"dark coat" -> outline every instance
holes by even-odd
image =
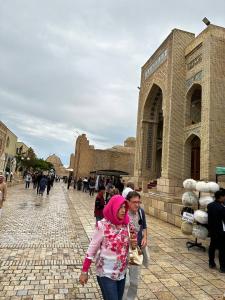
[[[44,192],[47,184],[47,178],[43,177],[40,181],[39,187],[39,191],[42,192]]]
[[[220,202],[214,201],[207,206],[208,214],[208,227],[210,235],[210,236],[215,238],[220,236],[224,232],[223,229],[223,221],[225,224],[225,208]]]
[[[95,204],[95,208],[94,213],[95,217],[102,217],[103,219],[103,211],[105,204],[105,202],[104,197],[102,192],[99,192],[96,197]]]

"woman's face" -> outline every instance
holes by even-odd
[[[119,220],[123,220],[125,216],[126,212],[126,206],[127,205],[123,204],[118,211],[117,216]]]

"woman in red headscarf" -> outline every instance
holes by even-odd
[[[103,295],[104,300],[122,300],[125,282],[125,278],[128,262],[129,243],[131,242],[131,247],[136,247],[137,243],[137,237],[130,235],[133,237],[130,241],[128,230],[129,219],[128,212],[128,202],[120,195],[113,196],[105,207],[103,212],[104,218],[98,222],[86,255],[79,281],[83,285],[88,281],[88,271],[92,261],[95,257],[97,279]]]

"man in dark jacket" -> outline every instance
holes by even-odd
[[[214,268],[216,267],[215,260],[215,250],[217,249],[219,250],[219,254],[220,272],[225,273],[225,208],[224,204],[225,200],[225,192],[224,190],[220,190],[215,193],[215,201],[211,203],[207,206],[208,212],[208,226],[211,239],[210,241],[209,252],[209,266],[210,268]]]
[[[100,186],[99,189],[99,191],[96,197],[95,203],[95,207],[94,214],[96,218],[96,222],[101,220],[102,218],[103,220],[103,211],[105,204],[104,196],[105,188],[104,186]]]

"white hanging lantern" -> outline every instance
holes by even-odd
[[[182,196],[182,202],[184,206],[192,206],[197,205],[198,201],[198,199],[195,193],[191,191],[187,192],[185,192]]]
[[[207,224],[208,222],[208,213],[204,211],[200,210],[196,210],[194,213],[194,218],[198,223],[203,224]]]
[[[195,237],[199,239],[205,240],[208,236],[208,232],[207,228],[201,225],[196,225],[196,224],[193,226],[192,235]]]
[[[211,196],[201,196],[199,199],[199,203],[202,208],[206,208],[208,205],[209,204],[213,202],[214,200],[215,199]]]
[[[182,222],[181,226],[181,230],[183,234],[187,235],[191,235],[193,230],[193,224],[187,223],[189,222],[183,221],[185,222]]]
[[[207,182],[202,181],[198,181],[196,184],[196,190],[200,192],[209,192],[210,190],[209,191],[209,186]]]
[[[219,186],[216,182],[208,182],[209,191],[213,193],[217,192],[218,190],[219,192],[220,187]]]
[[[184,179],[183,186],[184,188],[188,190],[195,190],[196,188],[196,181],[192,179],[186,179],[185,181]]]

